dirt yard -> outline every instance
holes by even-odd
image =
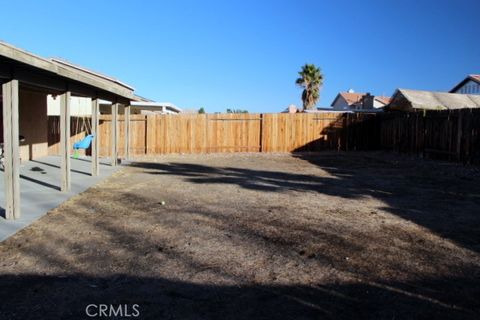
[[[415,159],[381,153],[320,153],[299,155],[235,154],[192,156],[165,156],[150,162],[137,162],[104,182],[65,203],[32,225],[0,244],[0,319],[57,319],[86,318],[85,309],[88,304],[139,305],[140,319],[478,319],[480,314],[480,170],[459,165]]]

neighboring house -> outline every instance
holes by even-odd
[[[281,112],[284,113],[296,113],[301,111],[296,105],[292,104],[291,104],[283,111]]]
[[[352,90],[345,92],[340,92],[333,101],[331,105],[333,111],[373,111],[380,110],[387,105],[390,101],[390,97],[380,96],[374,96],[369,93],[357,93]]]
[[[414,90],[402,89],[397,89],[392,98],[392,100],[385,110],[415,111],[418,110],[448,110],[468,108],[480,108],[480,95],[460,94],[454,93],[438,92]]]
[[[480,75],[477,75],[473,74],[468,76],[454,87],[454,88],[450,90],[450,93],[469,94],[480,95]]]

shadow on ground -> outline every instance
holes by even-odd
[[[190,163],[134,163],[133,166],[147,169],[149,173],[157,175],[171,175],[181,177],[187,181],[198,184],[234,184],[246,189],[269,192],[300,191],[312,192],[349,199],[358,199],[368,197],[378,199],[385,203],[385,210],[400,217],[425,227],[439,235],[447,238],[468,249],[480,252],[480,171],[474,168],[465,168],[458,164],[446,163],[437,163],[418,159],[401,161],[394,157],[386,160],[376,157],[374,153],[328,153],[297,153],[292,156],[313,164],[330,174],[330,176],[321,176],[306,174],[293,174],[288,172],[264,170],[255,170],[230,166],[214,167]]]
[[[86,319],[85,309],[88,304],[139,305],[142,319],[479,319],[480,278],[478,253],[466,249],[478,249],[478,187],[468,174],[458,186],[459,173],[450,167],[445,174],[439,175],[439,167],[428,164],[425,169],[412,169],[411,163],[362,155],[326,154],[301,154],[296,156],[307,165],[330,174],[301,174],[294,171],[257,170],[235,166],[220,167],[187,163],[135,163],[131,169],[63,204],[36,223],[0,245],[0,313],[3,319]],[[371,213],[328,212],[316,198],[322,195],[351,199],[380,198],[386,211],[402,218],[388,220]],[[286,204],[270,200],[277,193],[291,200],[304,195],[317,206],[285,210]],[[201,192],[216,192],[224,196],[219,186],[236,186],[241,202],[233,197],[208,200]],[[400,225],[402,219],[410,220],[454,241],[459,247],[430,232]],[[462,215],[447,214],[452,207],[463,211]],[[382,218],[390,223],[379,229]],[[166,206],[159,201],[167,197]]]
[[[11,276],[0,276],[1,297],[0,313],[3,319],[87,319],[85,308],[91,304],[126,305],[131,315],[133,304],[139,305],[140,319],[475,319],[475,314],[458,306],[448,305],[429,297],[398,289],[395,283],[382,284],[378,283],[357,283],[348,285],[322,284],[308,286],[282,285],[206,285],[155,278],[133,277],[119,274],[107,277],[92,277],[79,275],[57,276],[39,276],[33,275]],[[448,290],[443,284],[450,283],[469,287],[480,284],[462,279],[436,279],[427,284],[431,287],[432,283],[441,290]],[[409,284],[411,288],[424,287],[423,282]]]

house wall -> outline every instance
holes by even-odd
[[[454,93],[467,94],[471,94],[480,95],[480,84],[474,81],[470,80],[469,81],[464,84],[464,85],[457,89]]]
[[[341,96],[335,101],[335,102],[332,106],[333,110],[336,111],[342,111],[351,110],[351,109],[346,100]]]
[[[48,155],[48,135],[47,98],[45,94],[21,90],[20,89],[19,98],[19,134],[25,137],[25,141],[20,143],[20,156],[22,160],[29,160],[34,159]]]
[[[71,108],[70,110],[71,116],[91,116],[91,111],[92,107],[90,98],[78,97],[71,97]],[[48,95],[47,100],[48,115],[53,116],[60,116],[60,98],[58,97],[54,98],[52,95]]]
[[[377,109],[385,107],[385,104],[377,100],[374,100],[373,106],[376,110]]]

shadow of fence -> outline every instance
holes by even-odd
[[[315,152],[329,150],[345,151],[368,150],[373,150],[378,149],[380,142],[380,124],[379,119],[376,113],[338,113],[335,118],[331,118],[327,126],[323,127],[320,132],[321,138],[309,142],[302,146],[295,148],[292,152]]]
[[[344,151],[369,150],[388,150],[420,156],[421,157],[453,161],[458,161],[469,164],[480,164],[480,110],[474,109],[457,109],[459,110],[414,112],[390,112],[370,114],[364,113],[346,113],[340,114],[321,131],[322,137],[311,141],[294,149],[293,152],[333,150]]]
[[[476,109],[460,109],[458,110],[415,112],[395,112],[379,114],[379,122],[381,123],[379,135],[380,139],[379,148],[405,153],[413,154],[429,158],[456,161],[460,161],[464,163],[480,163],[480,139],[479,135],[480,127],[480,110]]]

